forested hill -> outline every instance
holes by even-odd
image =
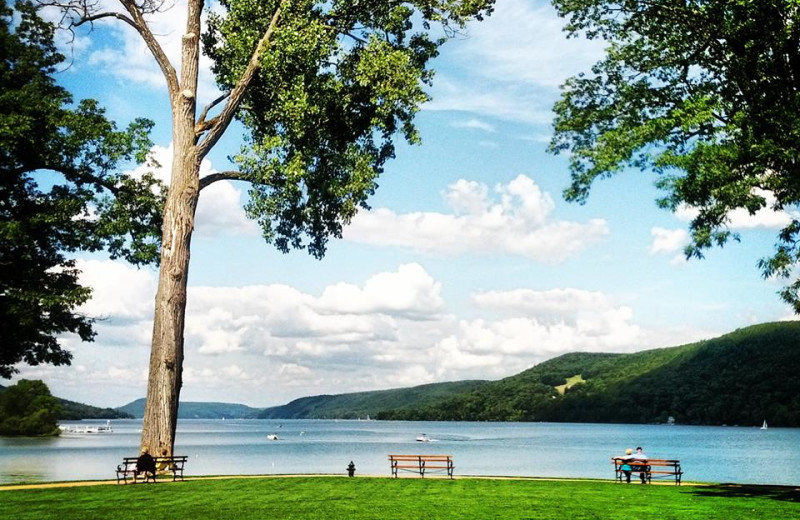
[[[56,419],[63,420],[100,419],[116,419],[131,418],[130,414],[111,408],[102,408],[88,405],[55,397],[60,409]],[[0,392],[6,391],[6,386],[0,385]]]
[[[800,322],[780,322],[745,328],[715,339],[677,347],[657,349],[630,354],[567,354],[540,364],[517,375],[484,385],[477,389],[429,406],[389,410],[376,415],[382,419],[596,422],[642,423],[665,422],[671,417],[681,424],[700,424],[757,425],[766,420],[773,426],[800,426]]]
[[[380,413],[408,406],[415,408],[426,408],[449,398],[472,391],[488,383],[487,381],[468,381],[429,384],[408,388],[353,393],[334,395],[321,395],[297,399],[285,405],[264,409],[258,413],[257,418],[332,418],[349,419],[375,417]]]
[[[56,398],[61,406],[61,412],[57,419],[64,420],[97,419],[121,419],[132,418],[132,415],[120,410],[109,408],[101,408],[63,399]]]

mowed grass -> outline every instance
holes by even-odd
[[[800,488],[749,486],[660,486],[627,485],[604,481],[556,481],[459,478],[451,481],[446,479],[306,477],[282,478],[237,478],[169,483],[12,490],[0,490],[0,518],[17,520],[68,519],[297,519],[400,520],[471,519],[563,519],[571,520],[616,518],[665,520],[670,519],[734,520],[747,518],[784,520],[800,518]]]

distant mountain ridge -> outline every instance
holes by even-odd
[[[180,402],[178,417],[182,419],[235,419],[254,418],[261,409],[239,404],[212,402]],[[141,398],[116,409],[131,415],[135,418],[142,418],[144,414],[144,409],[146,400]]]
[[[255,417],[260,418],[290,419],[299,418],[311,418],[315,419],[328,418],[350,419],[375,417],[387,410],[402,410],[408,407],[414,408],[433,405],[445,399],[476,390],[489,382],[468,380],[455,382],[435,383],[406,388],[332,395],[323,395],[300,398],[285,405],[268,408],[260,411]]]
[[[285,405],[266,408],[255,408],[239,404],[207,402],[181,402],[179,408],[179,419],[264,419],[325,418],[348,419],[364,418],[390,408],[396,408],[404,403],[415,405],[426,405],[438,402],[444,398],[460,394],[478,387],[487,381],[461,381],[453,383],[436,383],[407,388],[333,395],[324,395],[299,398]],[[143,397],[116,409],[137,418],[143,417],[145,402]]]

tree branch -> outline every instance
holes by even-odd
[[[252,183],[252,181],[239,171],[226,171],[224,172],[220,172],[208,175],[200,179],[199,184],[199,190],[201,190],[216,182],[224,180],[234,180],[250,182]]]
[[[242,76],[229,95],[228,102],[220,114],[215,119],[215,123],[204,140],[198,146],[198,157],[203,158],[219,140],[230,124],[246,93],[259,66],[260,57],[269,44],[273,33],[279,21],[282,9],[280,5],[275,12],[266,31],[258,43]]]
[[[76,23],[71,26],[78,27],[86,23],[91,23],[97,20],[104,18],[115,18],[121,21],[126,23],[135,29],[139,30],[138,29],[135,22],[130,18],[121,13],[111,12],[106,12],[102,13],[98,13],[90,16],[86,16],[82,18]]]
[[[148,48],[151,52],[162,71],[167,82],[171,101],[179,94],[180,88],[176,72],[165,53],[153,34],[144,18],[142,9],[132,0],[120,0],[120,2],[132,17],[133,26],[143,39]]]
[[[209,111],[224,100],[229,97],[230,93],[224,93],[209,104],[205,106],[195,126],[195,141],[197,142],[201,135],[218,123],[220,117],[215,117],[207,121],[206,120]]]
[[[61,163],[50,163],[45,161],[40,163],[30,164],[8,170],[9,173],[15,176],[28,175],[45,170],[56,172],[61,175],[66,182],[76,185],[81,184],[92,184],[96,186],[100,186],[115,195],[119,193],[121,189],[117,185],[112,183],[108,178],[74,168],[67,168]]]
[[[229,92],[221,95],[209,104],[205,106],[203,110],[198,119],[198,124],[202,124],[204,122],[207,115],[209,111],[224,100],[229,97],[230,93]]]

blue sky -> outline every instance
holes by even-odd
[[[416,119],[424,143],[419,146],[398,145],[397,158],[387,166],[369,213],[360,214],[320,262],[299,251],[284,255],[265,244],[241,210],[248,186],[229,182],[217,183],[201,194],[191,262],[183,400],[236,402],[267,407],[308,395],[382,389],[461,379],[499,379],[566,352],[630,352],[697,341],[756,323],[792,318],[790,309],[777,299],[778,282],[761,279],[755,262],[770,252],[776,232],[788,214],[731,215],[731,227],[742,234],[742,242],[709,252],[705,261],[682,260],[690,208],[674,214],[657,209],[653,173],[630,171],[596,185],[586,205],[566,204],[560,194],[569,182],[566,158],[545,153],[560,82],[587,68],[602,55],[601,43],[565,39],[553,9],[544,1],[498,0],[495,14],[446,46],[437,61],[432,98]],[[61,342],[75,354],[72,367],[22,367],[21,377],[44,379],[57,396],[101,406],[118,406],[145,395],[156,273],[95,255],[80,258],[85,282],[95,289],[95,298],[82,310],[98,318],[96,342],[87,345],[67,336]],[[120,25],[97,23],[94,32],[77,34],[71,66],[58,77],[76,96],[97,98],[121,126],[137,115],[156,120],[154,156],[169,169],[170,125],[163,78],[133,32]],[[183,22],[180,2],[156,24],[169,55],[175,56]],[[206,173],[227,168],[226,156],[239,148],[241,133],[233,127],[203,166]],[[201,74],[200,104],[215,96],[208,70]]]

